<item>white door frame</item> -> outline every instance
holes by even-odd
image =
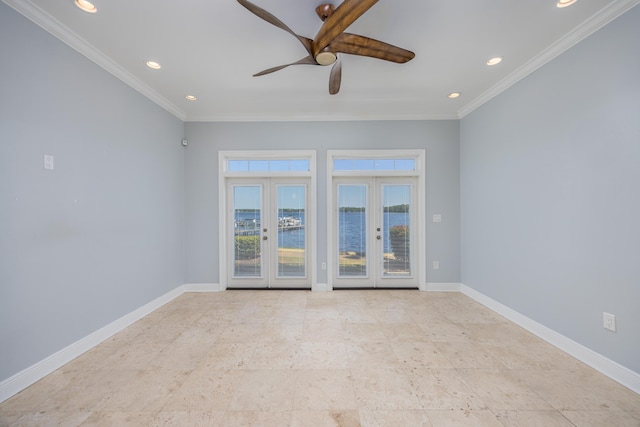
[[[227,287],[246,288],[264,289],[269,288],[311,288],[310,263],[310,255],[313,251],[309,237],[306,230],[314,227],[313,213],[308,212],[310,178],[273,178],[258,177],[256,178],[227,178],[227,220],[233,218],[234,204],[234,194],[231,190],[237,187],[256,187],[260,189],[260,197],[258,204],[260,211],[260,222],[258,226],[249,228],[251,233],[257,233],[261,250],[260,257],[260,275],[242,276],[234,277],[234,250],[236,229],[229,224],[226,228],[227,238],[227,246],[224,251],[227,255]],[[304,262],[305,268],[303,276],[296,276],[278,275],[279,259],[279,245],[280,231],[277,211],[278,207],[278,190],[279,186],[289,186],[304,187],[304,215],[305,219],[304,228]]]
[[[227,226],[229,211],[228,207],[227,180],[233,178],[246,178],[257,179],[261,177],[270,178],[309,178],[308,193],[308,213],[312,218],[312,226],[304,228],[307,235],[309,253],[308,258],[308,269],[307,274],[311,279],[310,289],[314,287],[317,282],[317,223],[315,219],[317,202],[316,150],[243,150],[241,151],[220,151],[218,157],[219,231],[219,278],[221,290],[226,290],[231,272],[227,270],[229,263],[228,259],[229,237]],[[306,171],[262,171],[258,172],[244,171],[234,171],[229,169],[229,162],[234,160],[249,161],[307,160],[310,168]]]
[[[327,272],[328,290],[333,290],[337,266],[335,262],[338,249],[334,231],[337,226],[334,214],[336,210],[334,188],[334,178],[341,177],[416,177],[415,205],[417,210],[415,218],[415,247],[416,251],[413,274],[418,278],[418,289],[425,289],[426,283],[426,171],[425,149],[401,149],[399,150],[327,150],[327,225],[328,234],[327,251]],[[354,170],[338,171],[334,170],[334,160],[345,160],[370,159],[376,160],[389,159],[412,159],[415,165],[414,170]]]

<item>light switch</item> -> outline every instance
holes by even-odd
[[[51,155],[46,155],[45,153],[44,158],[44,169],[49,170],[54,170],[54,157]]]
[[[436,223],[440,223],[442,220],[442,215],[440,214],[433,214],[433,222]]]

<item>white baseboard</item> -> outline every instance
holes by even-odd
[[[183,287],[184,292],[220,292],[226,290],[226,289],[222,287],[220,283],[192,283],[190,284],[184,284]]]
[[[565,352],[635,392],[640,394],[640,374],[629,369],[582,345],[535,321],[473,289],[461,283],[460,288],[462,293],[494,311]]]
[[[460,292],[461,283],[428,283],[420,285],[419,289],[420,291],[441,292]]]
[[[175,289],[161,296],[139,308],[92,333],[46,358],[1,382],[0,383],[0,403],[26,388],[69,362],[132,324],[138,320],[179,296],[184,292],[184,286],[180,286]]]

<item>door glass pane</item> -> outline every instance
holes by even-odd
[[[367,277],[366,241],[367,219],[367,185],[360,185],[338,185],[338,242],[339,248],[338,277]]]
[[[277,277],[306,277],[306,261],[305,215],[306,187],[303,185],[277,185],[277,192],[278,241],[278,254]]]
[[[388,277],[411,276],[410,253],[410,231],[411,185],[382,185],[383,215],[383,276]]]
[[[234,242],[234,260],[233,277],[262,277],[261,248],[261,186],[233,186],[233,193]]]

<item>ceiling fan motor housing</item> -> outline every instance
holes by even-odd
[[[316,8],[316,12],[317,14],[323,22],[330,16],[332,15],[334,10],[334,6],[331,4],[321,4]]]

